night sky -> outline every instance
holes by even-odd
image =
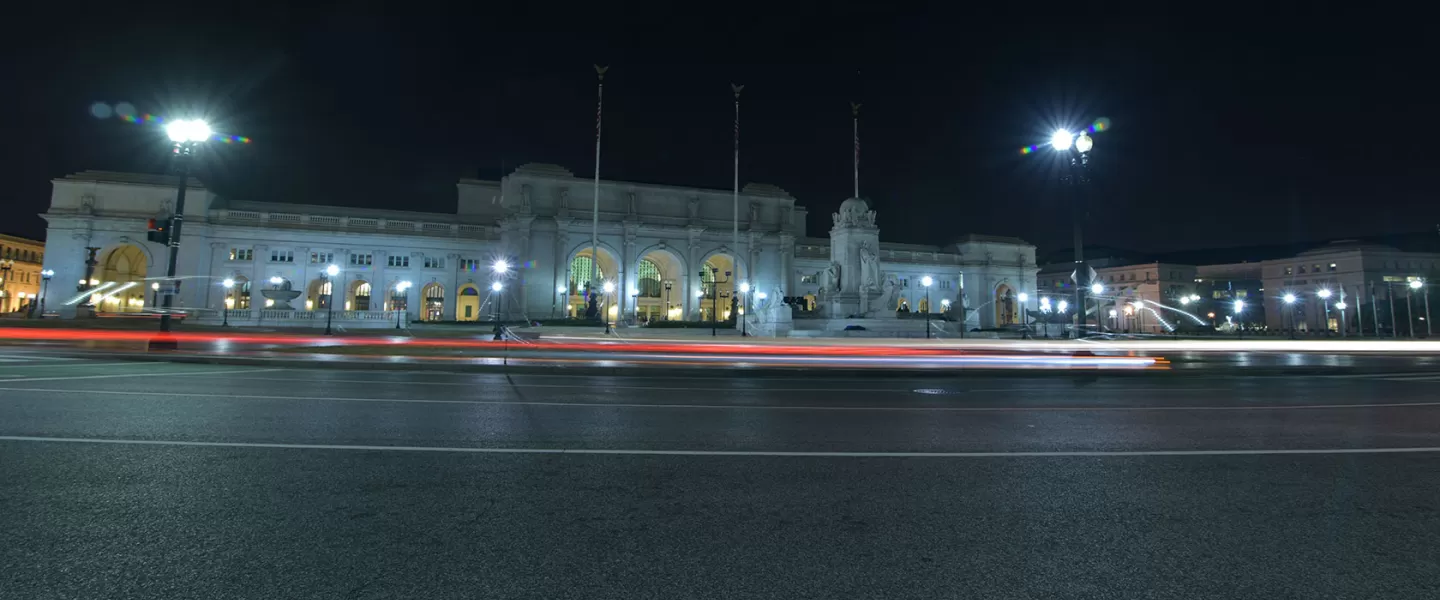
[[[861,188],[878,211],[884,240],[941,244],[968,232],[1019,236],[1050,250],[1069,246],[1069,212],[1057,190],[1053,154],[1020,155],[1057,125],[1080,127],[1105,116],[1113,127],[1096,137],[1094,200],[1087,224],[1089,242],[1146,252],[1432,230],[1440,220],[1433,155],[1436,41],[1422,29],[1368,27],[1354,18],[1327,24],[1284,18],[1268,24],[1241,14],[1203,25],[1196,18],[1089,17],[1026,4],[1022,13],[906,12],[828,4],[802,10],[771,4],[689,14],[683,6],[570,10],[557,3],[529,3],[531,10],[484,3],[462,10],[375,9],[301,2],[294,7],[246,3],[231,11],[200,3],[182,18],[168,17],[179,4],[153,8],[111,2],[91,8],[59,2],[64,13],[10,16],[0,79],[10,84],[0,100],[7,121],[0,167],[7,195],[0,232],[42,237],[51,179],[85,169],[163,171],[166,143],[155,129],[89,115],[92,102],[131,102],[141,111],[172,116],[201,111],[222,131],[251,137],[254,143],[209,151],[199,175],[221,194],[242,199],[438,211],[453,211],[455,179],[464,176],[494,177],[527,162],[557,163],[586,178],[593,174],[594,63],[607,64],[603,178],[729,189],[731,178],[731,82],[744,83],[741,180],[783,186],[810,209],[810,234],[824,236],[833,210],[850,194],[850,100],[863,102]]]

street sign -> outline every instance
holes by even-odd
[[[180,281],[178,280],[161,280],[156,282],[159,286],[157,293],[164,295],[174,295],[179,293]]]
[[[1087,264],[1086,266],[1088,274],[1086,281],[1095,281],[1098,277],[1098,273]],[[1081,282],[1077,279],[1078,269],[1071,272],[1070,279],[1078,285]]]

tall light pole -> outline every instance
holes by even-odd
[[[1345,326],[1346,320],[1345,311],[1348,306],[1343,300],[1343,299],[1335,303],[1335,307],[1340,311],[1340,317],[1342,337],[1346,337]]]
[[[1289,338],[1293,340],[1296,339],[1295,330],[1295,323],[1294,310],[1293,306],[1297,299],[1293,293],[1286,293],[1282,296],[1282,300],[1286,306],[1286,311],[1282,315],[1282,328],[1284,325],[1283,321],[1287,312],[1290,316],[1290,321]]]
[[[1428,297],[1428,283],[1423,280],[1420,280],[1424,290],[1423,298],[1425,306],[1425,315],[1427,339],[1433,336],[1433,327],[1431,323],[1430,305]]]
[[[718,336],[718,326],[717,322],[718,312],[719,285],[723,283],[730,283],[732,274],[730,271],[725,272],[726,279],[722,281],[719,277],[719,269],[711,266],[712,283],[710,293],[712,300],[712,312],[711,316],[712,326],[712,337]],[[703,288],[703,280],[705,273],[705,268],[700,269],[700,276]]]
[[[402,281],[396,284],[396,292],[400,293],[399,298],[403,299],[403,304],[396,312],[397,323],[396,324],[396,330],[402,329],[402,317],[408,310],[408,290],[413,284],[409,281]],[[392,309],[394,309],[395,300],[396,296],[392,295]]]
[[[1066,163],[1061,175],[1061,183],[1071,190],[1071,198],[1073,237],[1075,257],[1075,303],[1077,310],[1077,335],[1085,326],[1085,294],[1088,281],[1088,270],[1084,261],[1083,249],[1082,220],[1085,210],[1083,204],[1086,199],[1085,189],[1091,180],[1088,168],[1090,153],[1093,147],[1093,140],[1083,131],[1077,136],[1064,128],[1055,132],[1051,138],[1051,146],[1058,152],[1063,153],[1062,159]],[[1097,308],[1097,330],[1099,327],[1100,316]]]
[[[54,271],[50,269],[45,269],[41,271],[42,283],[42,295],[39,304],[39,318],[44,319],[45,303],[48,298],[48,285],[51,279],[54,275]]]
[[[1406,301],[1407,307],[1407,318],[1410,336],[1413,340],[1415,338],[1414,325],[1413,303],[1412,300],[1415,290],[1420,289],[1424,285],[1422,281],[1418,280],[1411,280],[1408,284],[1409,290]]]
[[[1324,329],[1326,337],[1329,337],[1331,333],[1329,321],[1329,315],[1330,307],[1328,301],[1332,294],[1328,288],[1322,288],[1317,292],[1317,296],[1320,300],[1324,310],[1323,312],[1325,321],[1324,325]]]
[[[225,297],[222,301],[222,327],[228,327],[228,315],[229,305],[233,300],[233,289],[235,282],[232,278],[227,278],[222,281],[222,285],[225,289]]]
[[[178,187],[175,205],[168,234],[168,262],[166,272],[166,286],[160,323],[160,331],[168,333],[171,329],[171,313],[174,297],[178,290],[178,282],[175,278],[185,203],[186,191],[192,158],[201,143],[205,142],[213,135],[210,127],[203,120],[174,120],[165,125],[166,134],[174,144],[175,169],[178,173]]]
[[[321,289],[327,289],[329,293],[326,294],[327,314],[325,335],[333,335],[332,326],[334,307],[334,289],[335,283],[334,278],[339,274],[340,270],[338,266],[334,264],[329,264],[322,273],[322,282]]]
[[[592,208],[591,271],[589,280],[591,293],[593,293],[593,284],[599,279],[598,268],[598,217],[601,149],[603,114],[603,78],[609,66],[594,65],[598,80],[597,97],[595,161]],[[606,333],[610,332],[607,317],[606,322]]]
[[[1017,299],[1019,306],[1018,310],[1022,326],[1022,339],[1028,339],[1031,337],[1029,331],[1028,323],[1029,319],[1027,313],[1028,293],[1021,292],[1017,294]],[[928,288],[927,291],[927,307],[929,303],[928,300]]]
[[[556,308],[559,298],[568,295],[568,286],[562,284],[557,286],[556,291],[556,297],[552,301],[552,318],[555,318],[556,314]],[[568,315],[568,302],[567,304],[567,317]]]
[[[1101,301],[1099,297],[1105,290],[1103,284],[1096,282],[1087,286],[1092,297],[1096,297],[1096,327],[1097,331],[1101,329],[1100,316],[1100,311]],[[1081,325],[1084,326],[1084,316],[1086,309],[1083,303],[1085,299],[1083,295],[1077,294],[1077,298],[1082,302],[1077,310]],[[1082,287],[1077,283],[1077,288]]]

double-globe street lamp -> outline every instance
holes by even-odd
[[[921,283],[925,290],[925,329],[926,339],[931,339],[930,322],[930,288],[933,283],[933,278],[928,275],[921,277]]]
[[[171,329],[171,310],[175,295],[178,291],[176,276],[177,259],[183,221],[187,183],[190,171],[190,163],[199,145],[211,138],[213,130],[202,120],[182,120],[169,121],[164,127],[167,135],[174,144],[173,152],[175,156],[174,168],[178,174],[178,188],[174,210],[170,220],[170,227],[168,232],[168,260],[166,270],[166,287],[163,302],[160,324],[160,331],[168,333]]]
[[[1293,306],[1297,299],[1295,294],[1286,292],[1282,297],[1282,300],[1286,306],[1286,311],[1282,315],[1282,322],[1286,313],[1289,314],[1290,327],[1289,328],[1289,339],[1296,339],[1294,307]]]
[[[735,317],[741,322],[741,333],[742,337],[748,337],[748,331],[746,325],[746,317],[751,305],[750,298],[752,287],[749,282],[741,282],[739,286],[739,292],[743,295],[744,301],[737,311],[739,314]]]
[[[493,304],[494,332],[494,340],[503,340],[501,322],[504,285],[502,281],[508,274],[510,267],[506,259],[498,259],[491,264],[492,277],[491,289],[494,296]]]
[[[1083,248],[1082,219],[1085,212],[1086,191],[1090,182],[1089,163],[1090,152],[1093,148],[1093,139],[1082,130],[1077,136],[1064,128],[1055,132],[1051,138],[1051,145],[1055,151],[1064,153],[1065,165],[1061,173],[1061,183],[1071,190],[1070,202],[1072,210],[1072,218],[1075,270],[1075,295],[1077,335],[1085,328],[1085,293],[1089,272],[1084,261]],[[1100,328],[1100,314],[1097,306],[1095,327]]]
[[[322,271],[320,289],[328,291],[325,295],[325,302],[327,306],[327,317],[326,322],[325,335],[333,335],[332,325],[334,308],[334,291],[335,283],[334,278],[339,274],[340,270],[338,266],[334,264],[330,264]]]
[[[396,330],[402,329],[402,318],[408,311],[408,289],[413,285],[409,280],[397,282],[395,289],[398,295],[392,294],[392,309],[396,309]],[[395,302],[398,297],[402,302]],[[400,304],[399,308],[394,305]]]
[[[605,325],[605,334],[609,335],[612,331],[609,315],[609,311],[613,303],[613,294],[615,290],[615,284],[611,281],[605,281],[602,285],[602,289],[606,295],[605,298],[606,302],[605,307],[601,315]],[[617,310],[617,317],[619,316]]]

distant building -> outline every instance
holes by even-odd
[[[1357,331],[1363,326],[1366,334],[1374,334],[1376,322],[1387,336],[1398,326],[1402,335],[1408,335],[1410,322],[1416,323],[1416,333],[1426,333],[1425,292],[1431,279],[1440,278],[1440,251],[1436,251],[1436,240],[1411,236],[1395,236],[1377,241],[1353,239],[1311,244],[1194,251],[1149,256],[1099,249],[1089,263],[1106,289],[1099,295],[1099,313],[1106,330],[1154,333],[1169,332],[1172,326],[1219,325],[1238,319],[1247,326],[1263,326],[1271,330],[1326,331]],[[1070,278],[1074,263],[1058,260],[1041,268],[1038,278],[1044,296],[1066,297],[1074,292]],[[1090,322],[1094,323],[1096,304],[1086,307]],[[1412,249],[1403,250],[1385,241],[1407,245]],[[1413,280],[1424,283],[1418,290],[1409,286]],[[1287,293],[1295,297],[1293,304],[1283,302]],[[1236,315],[1237,299],[1242,310]]]
[[[45,251],[45,246],[43,242],[12,236],[0,234],[0,313],[8,313],[28,311],[31,304],[37,302],[43,288],[41,274]]]

